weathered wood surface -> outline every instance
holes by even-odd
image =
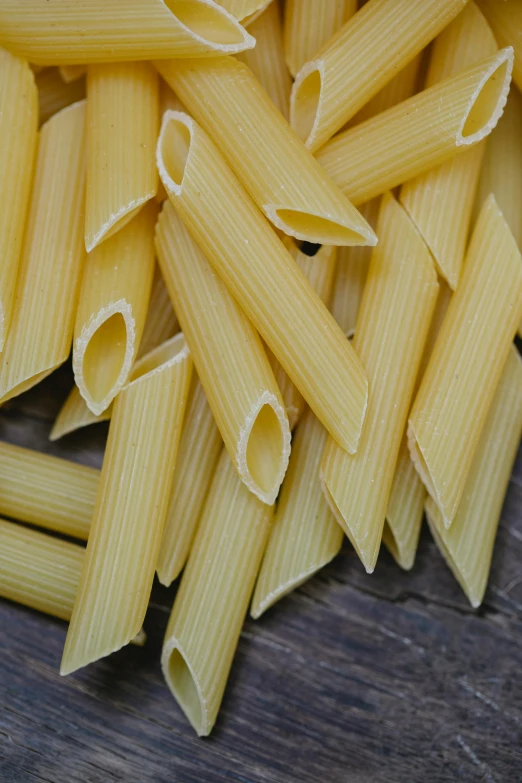
[[[349,546],[317,577],[268,612],[260,621],[246,623],[218,722],[210,739],[197,740],[164,685],[159,666],[161,642],[175,590],[155,586],[145,624],[149,643],[142,649],[131,646],[67,678],[59,678],[58,669],[66,629],[64,623],[4,601],[0,606],[0,780],[10,783],[110,783],[124,780],[139,783],[424,783],[448,781],[519,782],[522,776],[522,459],[519,455],[504,508],[487,598],[480,612],[472,611],[425,532],[413,573],[403,574],[384,551],[374,575],[367,576]],[[0,438],[100,466],[106,429],[103,424],[53,445],[47,441],[50,424],[71,382],[68,371],[61,371],[39,387],[0,410]]]

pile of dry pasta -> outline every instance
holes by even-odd
[[[246,612],[255,618],[333,558],[347,535],[368,573],[374,570],[382,541],[402,569],[412,568],[424,512],[442,555],[474,607],[483,600],[501,507],[522,431],[522,364],[513,342],[522,317],[522,70],[522,3],[518,0],[368,0],[234,0],[1,0],[0,16],[0,403],[33,387],[71,356],[75,383],[49,434],[52,440],[102,419],[111,419],[102,471],[4,443],[0,444],[0,514],[18,521],[0,521],[0,595],[70,621],[61,666],[64,676],[143,637],[142,626],[155,573],[165,586],[183,573],[164,640],[162,665],[167,684],[198,735],[213,728]]]

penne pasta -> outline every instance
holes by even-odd
[[[156,567],[158,578],[163,585],[168,586],[178,577],[187,560],[205,501],[223,443],[213,415],[200,382],[193,377],[178,454],[178,466],[174,474],[162,541]]]
[[[263,12],[270,2],[270,0],[217,0],[218,4],[236,19],[240,21],[244,24],[258,17],[259,13]]]
[[[401,443],[386,513],[386,520],[383,532],[383,542],[401,568],[409,570],[413,567],[421,528],[427,491],[413,464],[409,450],[406,430]],[[452,293],[450,288],[443,280],[439,280],[439,291],[424,348],[416,383],[416,391],[419,387],[448,308]]]
[[[82,238],[82,228],[84,212],[85,152],[85,101],[68,107],[52,117],[42,128],[41,132],[34,180],[17,281],[11,325],[0,361],[0,402],[4,402],[32,387],[67,360],[70,350],[81,275],[85,255]]]
[[[148,353],[166,340],[174,336],[179,330],[179,325],[171,304],[170,298],[159,270],[156,269],[153,282],[146,319],[137,355],[137,359]],[[76,385],[74,385],[58,414],[48,439],[54,441],[81,428],[110,419],[112,412],[112,403],[101,414],[95,414],[90,410]]]
[[[168,111],[164,116],[157,150],[158,168],[169,197],[193,236],[232,294],[323,424],[344,448],[353,452],[357,447],[367,402],[366,378],[354,351],[283,245],[258,211],[202,129],[188,115]]]
[[[233,54],[255,45],[255,41],[227,11],[211,0],[191,0],[187,2],[165,2],[161,0],[111,0],[110,4],[102,0],[53,0],[52,4],[45,0],[4,0],[0,6],[0,44],[37,64],[46,65],[79,65],[89,63],[148,60],[155,58],[200,57],[210,54]]]
[[[154,230],[157,212],[156,202],[150,202],[127,225],[89,254],[83,278],[76,317],[73,354],[73,367],[76,384],[89,409],[96,415],[101,414],[109,405],[126,381],[138,349],[145,322],[154,271]]]
[[[157,192],[158,178],[154,157],[154,152],[159,126],[159,91],[157,74],[149,63],[114,63],[89,66],[87,80],[88,101],[87,106],[88,133],[87,138],[88,159],[85,234],[85,244],[88,252],[123,228]]]
[[[256,40],[256,47],[237,55],[237,59],[247,65],[252,71],[283,116],[288,120],[289,112],[289,100],[292,81],[285,61],[283,47],[283,33],[280,8],[277,1],[270,3],[257,19],[249,26],[249,30]]]
[[[501,115],[509,90],[514,50],[508,47],[474,65],[457,75],[431,87],[373,118],[338,135],[320,150],[316,157],[327,173],[347,196],[356,204],[362,203],[439,165],[459,152],[463,152],[479,142],[492,131]]]
[[[317,571],[333,559],[340,550],[344,536],[331,511],[321,490],[319,471],[322,455],[327,439],[327,432],[308,408],[299,424],[293,439],[291,459],[276,509],[268,543],[263,558],[252,601],[251,616],[256,619],[281,598],[302,584]]]
[[[85,551],[83,547],[7,521],[0,518],[0,597],[5,598],[65,620],[70,619],[79,582]]]
[[[311,245],[307,243],[296,243],[294,239],[287,237],[284,243],[293,258],[321,300],[327,305],[330,300],[336,263],[337,249],[332,246],[325,246]],[[268,350],[268,356],[278,388],[279,387],[291,430],[296,426],[305,408],[305,401],[297,388],[273,354]]]
[[[1,442],[0,447],[0,514],[83,540],[87,540],[99,479],[99,471],[93,468],[32,450]]]
[[[441,513],[433,499],[429,498],[426,505],[426,513],[431,532],[445,560],[474,608],[478,608],[482,602],[487,584],[495,538],[505,494],[517,452],[522,428],[522,364],[516,349],[512,347],[509,352],[479,439],[457,513],[450,529],[446,529]]]
[[[230,457],[245,485],[265,503],[274,504],[287,467],[290,451],[290,430],[282,399],[258,334],[209,263],[170,203],[166,202],[158,221],[156,236],[156,249],[159,263],[188,344],[207,399]]]
[[[174,697],[199,736],[208,736],[215,722],[269,531],[272,509],[250,493],[239,479],[227,453],[223,450],[210,488],[192,550],[178,590],[164,640],[161,662],[166,681]]]
[[[291,95],[290,112],[291,124],[299,137],[312,152],[318,150],[449,23],[466,4],[466,0],[369,0],[323,47],[312,59],[303,65],[296,76]]]
[[[155,62],[159,71],[218,147],[237,176],[258,206],[275,226],[286,234],[314,243],[334,245],[373,245],[377,241],[374,233],[350,202],[342,196],[310,154],[299,141],[247,66],[232,58],[215,58],[206,60]]]
[[[47,68],[36,75],[35,81],[38,91],[39,115],[39,125],[45,123],[52,116],[66,107],[85,98],[86,94],[85,84],[85,80],[81,79],[70,83],[65,82],[56,68]]]
[[[360,304],[362,297],[370,262],[372,249],[368,247],[347,247],[338,249],[336,265],[331,297],[330,308],[333,316],[346,336],[353,337]],[[380,198],[377,198],[361,206],[361,213],[374,230],[377,222],[380,206]]]
[[[3,348],[10,326],[25,223],[29,204],[37,142],[38,100],[34,76],[27,62],[0,48],[0,115],[3,119],[0,125],[0,198],[2,205],[0,213],[0,352]]]
[[[135,367],[129,383],[115,402],[81,579],[63,652],[61,674],[67,674],[124,646],[137,634],[141,627],[150,595],[168,502],[168,492],[174,468],[193,364],[181,333],[140,360]]]
[[[59,66],[58,70],[63,81],[67,83],[71,83],[79,79],[87,73],[87,66],[83,64],[78,65],[69,65]]]
[[[401,190],[400,199],[430,249],[440,274],[454,291],[459,281],[470,227],[472,211],[485,148],[484,141],[471,149],[448,160],[440,166],[404,184]],[[474,2],[470,2],[465,8],[434,42],[426,82],[427,89],[444,79],[457,75],[460,71],[473,65],[482,58],[493,55],[497,50],[496,42],[489,26]]]
[[[495,0],[475,0],[486,17],[500,46],[510,45],[514,47],[515,53],[515,59],[513,77],[518,88],[522,91],[522,9],[519,0],[503,0],[499,2]]]
[[[418,87],[421,76],[421,67],[423,63],[423,52],[417,55],[370,100],[357,113],[348,123],[348,127],[353,127],[383,112],[409,98],[417,92]]]
[[[471,239],[460,284],[451,301],[409,417],[408,440],[413,462],[427,489],[441,511],[445,526],[449,528],[455,517],[490,403],[522,314],[522,259],[515,241],[492,194],[484,204]]]
[[[377,231],[380,239],[379,244],[373,252],[354,337],[354,346],[367,372],[370,391],[367,412],[357,453],[351,456],[330,438],[325,449],[321,470],[321,480],[326,498],[337,520],[352,542],[367,571],[373,572],[378,555],[392,482],[411,397],[438,290],[436,275],[429,252],[404,211],[390,193],[382,201]]]
[[[357,11],[357,0],[307,0],[287,0],[285,7],[284,30],[284,46],[286,61],[291,75],[295,77],[303,65],[310,60]]]

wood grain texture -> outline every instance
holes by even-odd
[[[162,681],[159,660],[162,640],[176,587],[165,589],[156,584],[144,626],[149,640],[144,648],[128,647],[68,678],[59,678],[58,669],[66,631],[65,623],[5,601],[0,604],[0,780],[10,783],[175,783],[454,783],[514,783],[522,778],[522,451],[514,470],[502,516],[488,591],[482,609],[473,612],[427,534],[423,533],[415,568],[405,575],[382,550],[375,574],[367,576],[350,545],[315,578],[267,612],[260,621],[246,621],[216,728],[210,738],[198,741]],[[70,372],[64,368],[35,389],[5,405],[0,412],[0,438],[100,467],[107,425],[101,424],[52,444],[47,439],[52,422],[71,384]]]

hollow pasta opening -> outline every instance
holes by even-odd
[[[182,182],[189,152],[191,139],[191,134],[189,129],[185,123],[173,117],[169,117],[164,123],[160,139],[160,153],[163,165],[167,174],[176,186],[180,187]]]
[[[176,18],[191,32],[199,38],[218,45],[230,45],[243,43],[245,39],[242,29],[234,20],[226,16],[223,10],[218,7],[196,0],[167,0],[166,5]]]
[[[87,344],[83,359],[83,378],[86,390],[93,403],[99,404],[108,396],[118,381],[125,362],[127,351],[127,327],[124,317],[120,312],[116,312],[103,322],[94,333]]]
[[[313,131],[318,111],[321,92],[322,79],[319,69],[316,68],[302,78],[302,80],[297,79],[294,89],[294,94],[292,97],[292,126],[299,137],[305,144],[308,141]]]
[[[275,209],[276,222],[282,230],[293,235],[298,239],[302,240],[308,245],[314,244],[339,245],[346,245],[350,246],[375,244],[371,230],[363,233],[326,218],[297,210],[287,209]]]
[[[178,358],[188,350],[183,333],[179,333],[151,351],[136,362],[130,376],[130,381],[132,382],[159,368],[164,364]]]
[[[180,650],[176,648],[170,654],[168,662],[168,668],[167,675],[171,689],[190,722],[201,736],[203,732],[203,712],[199,693],[191,671]]]
[[[247,468],[253,480],[264,495],[271,495],[278,489],[281,479],[281,463],[284,447],[281,423],[271,405],[265,403],[259,411],[254,422],[249,434],[246,450],[246,456]]]
[[[469,144],[485,136],[489,129],[494,126],[500,117],[508,87],[508,77],[510,69],[510,60],[504,58],[486,80],[472,102],[464,121],[460,135],[462,144]]]

